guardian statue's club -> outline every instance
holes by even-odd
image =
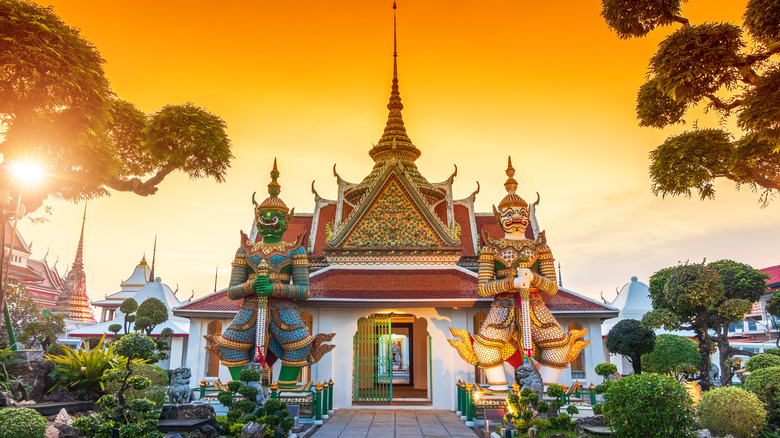
[[[268,189],[269,197],[259,204],[252,198],[255,209],[255,218],[258,235],[262,241],[256,242],[241,231],[241,244],[236,253],[232,266],[231,279],[227,294],[230,299],[243,300],[240,310],[226,331],[220,335],[206,335],[209,342],[208,350],[219,356],[223,365],[227,366],[234,380],[238,380],[241,369],[253,360],[261,365],[270,367],[279,359],[283,362],[278,382],[280,387],[294,387],[299,380],[301,367],[316,363],[335,346],[323,343],[332,340],[335,334],[319,334],[311,336],[296,310],[295,300],[306,300],[310,297],[309,276],[309,262],[306,250],[302,244],[303,234],[291,242],[283,242],[283,234],[294,219],[294,214],[279,197],[280,186],[277,180],[279,174],[275,160]]]
[[[507,382],[503,365],[505,361],[517,368],[525,362],[537,361],[541,366],[542,376],[546,382],[556,382],[561,369],[566,368],[590,342],[581,340],[587,334],[587,329],[565,332],[546,307],[540,293],[555,295],[558,291],[552,253],[547,243],[544,230],[530,239],[525,235],[530,222],[529,205],[516,193],[517,181],[513,178],[515,171],[509,158],[507,172],[508,180],[504,183],[507,193],[497,208],[493,207],[495,217],[505,234],[503,238],[497,240],[492,238],[483,230],[484,245],[479,254],[478,283],[478,294],[483,297],[494,297],[491,309],[479,332],[472,337],[466,330],[450,329],[453,335],[462,339],[449,341],[465,361],[484,369],[491,390],[507,390]]]

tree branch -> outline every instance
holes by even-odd
[[[106,185],[111,188],[118,191],[132,192],[141,196],[148,196],[156,193],[158,184],[163,181],[166,176],[175,170],[175,167],[168,165],[161,168],[156,174],[145,181],[141,181],[139,178],[135,177],[129,180],[122,179],[112,176]]]
[[[676,15],[672,17],[673,21],[683,24],[685,26],[690,26],[690,23],[688,19],[684,17]]]
[[[710,101],[712,106],[718,109],[728,112],[737,107],[743,104],[743,99],[736,99],[729,103],[726,103],[716,96],[712,94],[704,94]]]
[[[780,177],[774,179],[768,178],[762,174],[761,174],[743,162],[736,162],[734,167],[748,175],[751,181],[760,186],[768,189],[772,189],[780,191]],[[743,179],[735,177],[730,171],[729,173],[722,175],[727,178],[738,183],[746,183]]]

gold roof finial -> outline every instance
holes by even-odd
[[[393,6],[394,23],[393,30],[394,39],[393,62],[393,75],[391,91],[391,95],[387,107],[389,111],[387,122],[382,136],[377,144],[368,152],[372,159],[376,162],[393,157],[414,161],[421,155],[420,150],[415,146],[407,135],[402,116],[401,111],[404,107],[401,100],[398,84],[397,61],[397,43],[396,4],[394,1]],[[393,139],[397,139],[397,148],[392,149]]]
[[[511,163],[511,155],[508,159],[508,165],[506,171],[507,179],[504,184],[507,194],[499,204],[498,209],[501,210],[507,207],[513,207],[528,208],[528,204],[520,196],[516,194],[518,183],[514,178],[515,170]]]

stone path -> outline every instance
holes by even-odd
[[[458,418],[453,412],[445,410],[381,409],[339,409],[310,437],[315,438],[415,438],[473,438],[477,435]]]

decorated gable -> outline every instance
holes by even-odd
[[[374,199],[354,226],[342,246],[351,247],[434,247],[442,246],[442,242],[428,220],[403,186],[397,176],[393,173],[385,182]]]

